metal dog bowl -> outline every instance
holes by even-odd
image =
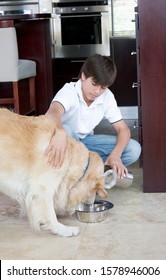
[[[79,221],[86,223],[97,223],[105,220],[107,216],[108,212],[109,209],[113,208],[114,205],[111,202],[103,200],[94,200],[96,201],[92,204],[86,204],[88,203],[81,204],[77,207],[76,211],[76,215]]]

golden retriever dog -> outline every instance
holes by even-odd
[[[104,165],[97,153],[91,152],[81,143],[75,140],[68,135],[68,147],[66,152],[64,161],[61,168],[53,168],[47,164],[47,158],[43,155],[46,149],[52,136],[56,131],[54,124],[45,116],[31,117],[16,114],[6,109],[0,109],[0,191],[13,199],[18,201],[21,206],[22,212],[26,213],[32,228],[37,231],[43,228],[61,236],[71,236],[79,234],[79,227],[71,227],[64,225],[57,220],[57,216],[61,216],[69,214],[73,214],[77,205],[84,202],[93,203],[96,195],[96,193],[103,198],[108,196],[104,186]]]

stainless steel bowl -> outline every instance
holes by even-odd
[[[79,221],[86,223],[97,223],[105,220],[107,216],[108,212],[109,209],[113,208],[114,205],[111,202],[103,200],[94,200],[96,201],[92,204],[86,204],[88,203],[81,204],[77,207],[76,211],[76,215]]]

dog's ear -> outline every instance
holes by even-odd
[[[101,176],[100,178],[98,175],[98,179],[94,174],[89,174],[87,178],[88,181],[91,182],[90,185],[91,183],[90,187],[90,191],[92,191],[93,193],[94,190],[98,193],[100,197],[104,198],[108,197],[108,193],[107,192],[104,188],[105,178]]]
[[[97,182],[95,187],[97,192],[98,193],[100,197],[104,198],[108,197],[108,193],[107,192],[103,187],[102,183],[98,182]]]

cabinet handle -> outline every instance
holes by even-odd
[[[71,63],[81,63],[79,62],[83,63],[86,61],[84,60],[71,60]]]
[[[135,82],[132,84],[132,88],[137,88],[139,85],[139,83]]]
[[[132,51],[131,54],[132,55],[136,55],[138,53],[136,51]]]
[[[78,80],[78,77],[72,77],[71,80],[76,81],[74,80]]]
[[[139,128],[139,124],[138,126],[137,121],[134,121],[134,122],[133,128],[136,129],[134,128]]]

